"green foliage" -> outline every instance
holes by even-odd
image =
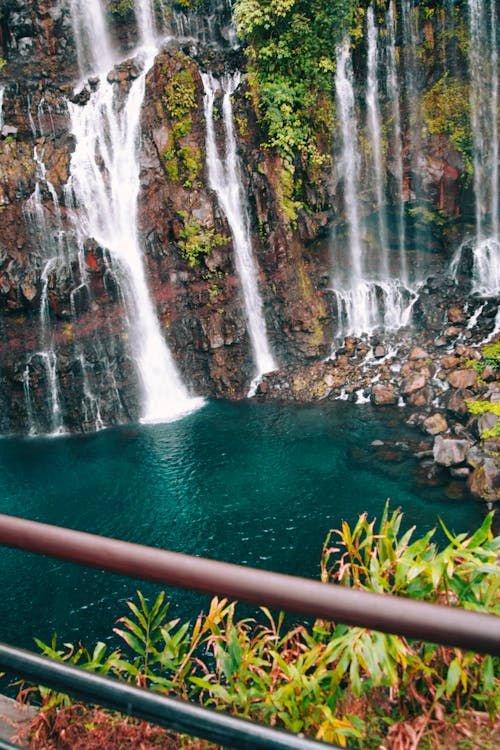
[[[202,159],[200,150],[197,147],[188,145],[180,146],[175,139],[173,143],[164,150],[162,157],[167,175],[171,181],[176,183],[181,182],[184,187],[188,189],[194,186],[200,177],[202,169]]]
[[[473,140],[470,117],[469,84],[446,73],[422,96],[422,113],[425,126],[430,134],[447,134],[455,147],[463,156],[468,173],[472,175],[472,156]]]
[[[111,0],[110,5],[110,9],[112,14],[121,18],[126,18],[134,13],[134,0]]]
[[[196,89],[191,70],[188,68],[184,68],[171,75],[162,95],[162,103],[171,121],[170,142],[162,155],[166,173],[172,182],[181,182],[184,187],[188,189],[193,187],[199,180],[202,172],[202,159],[200,149],[193,145],[181,143],[182,139],[189,135],[192,129],[192,116],[191,112],[197,108],[197,100]]]
[[[294,198],[294,195],[300,187],[300,183],[297,183],[294,179],[294,173],[295,171],[293,166],[285,162],[279,174],[278,193],[279,197],[280,207],[286,222],[295,227],[297,219],[297,212],[303,207],[302,203]]]
[[[0,57],[0,72],[1,72],[3,68],[7,65],[7,61],[1,56]]]
[[[466,401],[467,406],[469,413],[477,415],[489,412],[497,416],[498,420],[492,428],[485,430],[481,433],[481,438],[486,439],[494,437],[500,437],[500,402],[491,402],[483,400],[473,401]]]
[[[184,220],[184,225],[179,234],[180,236],[179,245],[182,255],[187,262],[189,266],[193,268],[201,262],[202,258],[209,255],[213,249],[226,245],[229,241],[229,238],[215,232],[213,228],[204,227],[197,221],[193,218],[189,223],[187,213],[179,210],[178,214]]]
[[[490,367],[496,373],[500,372],[500,343],[488,343],[481,348],[481,359],[477,360],[468,360],[467,365],[473,368],[479,374],[478,383],[486,367]],[[494,437],[500,437],[500,403],[485,401],[487,400],[466,401],[468,411],[472,414],[478,415],[488,412],[495,414],[499,419],[493,427],[482,432],[481,438],[486,439]]]
[[[352,0],[235,0],[234,11],[239,36],[247,42],[250,73],[249,80],[258,112],[266,132],[265,146],[276,149],[285,161],[291,166],[299,154],[308,167],[308,162],[329,154],[332,121],[329,114],[325,120],[325,113],[333,112],[333,73],[335,69],[335,49],[350,27],[356,3]]]
[[[117,651],[108,653],[103,643],[91,652],[67,644],[64,651],[58,650],[55,641],[48,647],[38,642],[46,654],[158,690],[162,690],[249,718],[260,720],[343,746],[378,748],[389,725],[421,716],[455,715],[460,708],[487,710],[492,717],[499,708],[499,659],[371,631],[318,620],[312,629],[301,625],[286,630],[282,613],[275,618],[263,607],[260,621],[235,619],[235,604],[213,598],[208,614],[199,616],[193,626],[178,619],[168,620],[168,605],[162,592],[150,606],[140,593],[138,603],[128,602],[129,616],[120,618],[116,631],[131,653],[126,657]],[[401,595],[500,615],[500,576],[497,559],[500,549],[500,537],[493,538],[491,513],[475,533],[454,535],[442,526],[450,543],[440,550],[433,541],[434,530],[414,540],[414,528],[401,534],[402,513],[386,508],[378,528],[363,515],[352,529],[346,522],[328,537],[321,561],[322,580],[362,589]],[[62,697],[44,693],[45,701],[62,702]],[[357,708],[364,718],[352,715]]]
[[[181,120],[189,114],[191,110],[196,109],[197,105],[196,89],[191,70],[186,67],[174,73],[170,78],[164,89],[162,100],[169,115],[172,119]]]

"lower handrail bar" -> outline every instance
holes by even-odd
[[[0,667],[26,679],[56,690],[70,694],[88,702],[138,718],[176,732],[211,741],[235,750],[341,750],[337,746],[310,739],[230,715],[135,686],[30,652],[0,642]]]
[[[26,750],[26,749],[19,745],[15,745],[6,740],[4,740],[0,738],[0,750]]]
[[[357,590],[342,586],[183,554],[0,514],[0,544],[147,580],[266,606],[412,638],[494,655],[500,655],[500,621],[497,616],[390,595]]]

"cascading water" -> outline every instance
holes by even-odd
[[[256,372],[249,395],[251,395],[263,374],[277,368],[269,346],[261,296],[259,292],[257,278],[258,272],[252,248],[250,228],[241,181],[233,119],[231,97],[239,83],[240,77],[238,73],[225,77],[220,83],[211,74],[201,74],[205,93],[204,106],[206,125],[206,144],[208,173],[210,186],[215,192],[230,226],[235,250],[235,262],[241,285],[248,327],[254,358]],[[223,95],[222,105],[225,137],[225,160],[221,156],[217,146],[214,122],[214,106],[216,94],[222,89]]]
[[[382,157],[381,121],[379,106],[378,69],[379,56],[378,49],[378,32],[375,24],[373,8],[369,7],[367,15],[368,45],[367,76],[367,85],[366,98],[368,131],[372,147],[372,157],[375,180],[375,189],[377,205],[378,225],[380,244],[380,270],[382,277],[387,278],[389,274],[388,255],[389,244],[387,222],[385,192],[385,172]]]
[[[499,154],[497,113],[498,109],[498,41],[496,29],[496,11],[495,0],[469,0],[469,27],[470,37],[469,52],[471,121],[473,141],[473,163],[475,206],[475,237],[464,242],[455,255],[450,268],[451,275],[457,276],[463,255],[471,252],[472,258],[472,283],[471,292],[481,297],[494,297],[500,293],[500,244],[499,221]]]
[[[82,76],[102,71],[108,71],[112,68],[115,61],[112,47],[102,7],[101,0],[71,0],[71,10],[72,24],[77,50],[79,69]]]
[[[42,288],[40,303],[40,349],[31,356],[26,365],[23,377],[23,384],[25,395],[26,410],[30,434],[34,435],[47,429],[51,435],[59,435],[65,433],[60,403],[57,372],[58,363],[56,350],[51,332],[48,296],[50,278],[64,252],[64,243],[60,207],[56,190],[47,177],[43,159],[35,146],[34,159],[37,166],[37,180],[34,192],[26,204],[25,219],[28,227],[37,239],[39,248],[46,258],[41,275]],[[47,414],[46,424],[38,425],[32,406],[30,388],[29,390],[31,369],[41,369],[44,373],[47,384],[47,399],[44,410]],[[50,221],[47,215],[42,196],[43,190],[48,193],[52,207]]]
[[[387,79],[387,93],[391,108],[392,124],[392,169],[396,184],[398,241],[401,281],[406,284],[408,277],[406,254],[405,208],[404,189],[403,149],[401,123],[400,100],[400,91],[398,79],[396,56],[396,41],[393,5],[390,2],[386,16],[386,27],[388,34],[387,57],[386,61]]]
[[[498,44],[496,28],[496,0],[469,0],[470,44],[469,60],[470,64],[471,91],[470,98],[473,135],[473,153],[476,229],[476,235],[473,250],[473,291],[485,297],[500,293],[500,246],[499,223],[499,183],[498,104]]]
[[[94,12],[83,14],[80,0],[73,0],[72,6],[76,40],[80,39],[80,56],[83,73],[90,68],[99,75],[99,82],[85,106],[68,103],[75,148],[71,161],[69,187],[78,208],[77,227],[81,242],[90,237],[108,250],[115,275],[119,282],[127,310],[127,320],[133,355],[143,390],[141,420],[146,422],[171,420],[197,408],[203,403],[201,399],[191,397],[183,383],[163,337],[149,292],[138,234],[137,203],[139,188],[138,134],[141,109],[144,96],[146,75],[155,58],[152,3],[136,0],[135,9],[138,21],[141,45],[136,54],[142,72],[132,81],[126,96],[107,80],[103,66],[113,59],[100,2],[94,2]]]
[[[337,163],[338,171],[343,183],[345,212],[349,231],[349,256],[347,265],[343,257],[336,260],[333,290],[337,305],[338,324],[335,339],[341,339],[348,335],[357,335],[370,332],[379,327],[392,330],[408,324],[411,317],[411,310],[417,295],[399,279],[389,277],[389,252],[387,232],[379,238],[381,247],[372,253],[363,240],[365,229],[361,218],[360,191],[360,168],[361,158],[358,136],[359,131],[348,39],[337,52],[336,87],[337,109],[340,126],[341,152]],[[376,175],[377,187],[377,202],[383,211],[383,181],[380,155],[380,175]],[[375,97],[377,89],[376,72],[371,69],[368,77],[371,90],[368,99]],[[380,128],[373,123],[369,129],[373,137],[380,136]],[[374,120],[378,120],[378,106],[373,103]],[[371,68],[375,68],[376,54],[372,51]],[[372,263],[379,253],[383,259],[381,263]],[[345,267],[344,275],[337,271]],[[372,50],[375,45],[372,36]],[[380,152],[380,144],[376,147]]]

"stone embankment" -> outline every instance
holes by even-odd
[[[349,337],[330,359],[296,368],[292,367],[265,376],[257,395],[262,398],[301,402],[347,399],[357,402],[370,402],[377,407],[400,406],[401,420],[419,430],[423,437],[412,446],[419,465],[419,479],[431,485],[439,482],[449,484],[451,495],[461,495],[465,492],[490,505],[500,500],[500,437],[483,438],[500,420],[492,411],[476,414],[471,413],[470,404],[476,401],[500,403],[500,370],[484,362],[483,349],[486,343],[499,343],[497,302],[463,297],[446,308],[443,295],[449,281],[443,277],[441,284],[433,284],[441,291],[426,302],[428,307],[441,316],[441,325],[422,328],[406,329],[380,339],[376,334],[366,338]],[[480,312],[472,327],[473,314]]]

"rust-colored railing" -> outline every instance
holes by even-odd
[[[180,587],[298,613],[418,639],[500,656],[500,619],[494,616],[405,598],[356,590],[341,586],[183,554],[108,538],[0,514],[0,544],[163,584]]]
[[[351,589],[341,586],[187,555],[108,538],[0,514],[0,544],[162,584],[180,587],[343,623],[500,656],[500,617],[403,598]],[[240,750],[314,750],[333,746],[266,727],[129,685],[4,644],[0,644],[0,667],[50,687],[180,732],[190,734]],[[0,741],[0,750],[14,747]]]

